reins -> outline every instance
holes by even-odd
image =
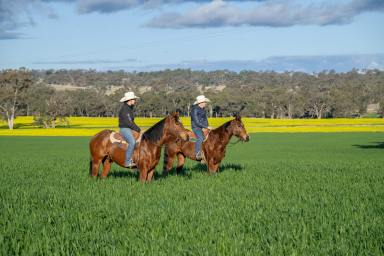
[[[229,142],[230,145],[235,145],[241,141],[240,137],[239,139],[238,137],[236,142]]]

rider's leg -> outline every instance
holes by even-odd
[[[204,133],[203,135],[202,129],[193,129],[193,131],[197,137],[195,145],[195,153],[197,160],[201,160],[202,157],[201,152],[201,147],[202,143],[204,140]]]
[[[120,132],[121,134],[128,143],[128,147],[126,151],[125,162],[125,166],[129,166],[133,163],[131,159],[135,146],[136,142],[132,134],[131,129],[127,128],[120,128]]]

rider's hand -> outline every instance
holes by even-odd
[[[206,128],[209,130],[213,130],[213,127],[209,126]]]

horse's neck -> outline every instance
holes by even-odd
[[[143,153],[144,151],[146,156],[151,155],[152,157],[156,157],[157,154],[158,156],[160,151],[161,153],[161,146],[164,144],[159,144],[160,142],[160,140],[153,142],[146,139],[141,139],[139,143],[136,147],[137,153],[137,158],[139,158],[135,161],[139,161],[143,156]]]
[[[232,136],[233,136],[233,132],[226,129],[225,126],[225,125],[222,126],[212,131],[213,132],[217,134],[219,136],[221,144],[225,147],[229,142]]]

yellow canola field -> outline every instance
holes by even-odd
[[[242,118],[246,128],[249,133],[267,132],[289,132],[293,133],[300,132],[384,132],[384,118],[375,118],[349,119],[345,118],[325,119],[274,119],[252,118]],[[15,118],[15,130],[9,130],[5,122],[0,121],[0,136],[91,136],[104,129],[110,129],[117,130],[118,123],[117,118],[95,117],[69,117],[69,127],[59,123],[57,128],[40,128],[33,125],[33,117],[29,116],[23,116]],[[146,129],[162,119],[160,118],[136,118],[135,122],[144,129]],[[212,127],[218,127],[232,118],[210,118],[209,122]],[[181,119],[185,127],[190,128],[190,118],[184,117]]]

